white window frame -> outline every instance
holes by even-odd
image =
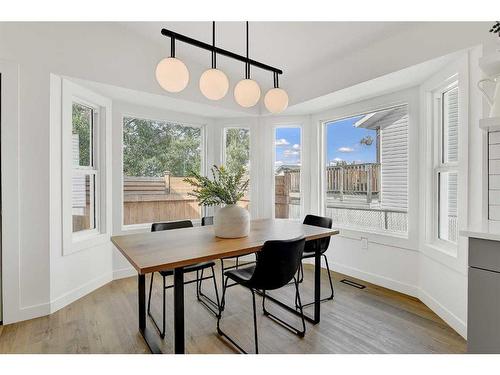
[[[111,177],[110,171],[111,159],[110,143],[111,119],[111,101],[66,79],[62,79],[62,135],[61,139],[62,161],[62,200],[63,256],[92,247],[96,246],[109,240],[110,222],[111,213],[109,209]],[[94,109],[95,113],[93,135],[93,167],[73,167],[72,126],[72,119],[73,103],[77,103]],[[72,176],[77,175],[85,175],[87,174],[95,176],[95,228],[73,233],[72,222]]]
[[[124,199],[123,186],[124,182],[123,165],[123,124],[124,118],[134,118],[152,121],[160,121],[172,123],[187,127],[197,128],[201,129],[201,137],[202,141],[201,150],[201,174],[206,176],[207,170],[207,128],[206,124],[191,122],[184,120],[178,120],[173,116],[168,118],[164,115],[154,116],[146,114],[140,114],[140,112],[128,111],[122,111],[120,118],[120,172],[120,214],[120,226],[122,232],[144,232],[150,230],[152,223],[124,224]],[[202,217],[206,215],[206,207],[202,206],[201,209],[201,215]],[[191,219],[194,225],[201,225],[201,220]]]
[[[458,77],[454,76],[442,86],[433,91],[432,96],[432,111],[433,121],[432,119],[433,149],[433,178],[433,208],[432,229],[431,229],[433,245],[439,248],[443,251],[452,255],[457,253],[458,239],[456,243],[439,238],[439,231],[440,201],[439,178],[440,174],[449,172],[457,174],[457,199],[461,194],[459,181],[461,172],[458,158],[461,150],[460,143],[462,130],[460,128],[460,119],[459,119],[457,144],[458,150],[457,157],[457,161],[451,162],[443,162],[443,153],[443,97],[445,93],[459,87]],[[459,113],[461,104],[459,101]],[[457,230],[457,238],[458,236],[458,228]]]
[[[276,147],[275,143],[276,139],[276,133],[277,129],[282,128],[298,128],[300,131],[300,161],[301,165],[300,186],[300,213],[298,219],[290,219],[293,220],[300,220],[303,216],[305,211],[304,206],[305,205],[304,198],[304,131],[302,123],[292,122],[288,122],[286,123],[277,123],[272,126],[272,160],[271,171],[272,181],[271,185],[272,189],[271,209],[272,218],[275,219],[275,173],[276,151]]]
[[[388,102],[385,106],[384,104],[378,105],[368,110],[357,111],[352,111],[337,117],[333,117],[327,120],[320,121],[321,131],[321,163],[320,182],[321,188],[320,197],[321,211],[322,215],[326,216],[326,196],[327,184],[325,176],[325,172],[327,165],[326,160],[328,152],[327,145],[327,127],[330,123],[375,112],[382,111],[403,106],[406,106],[408,117],[408,164],[407,183],[408,189],[407,194],[408,198],[406,215],[407,215],[407,233],[400,233],[383,230],[345,225],[338,225],[337,227],[345,230],[383,235],[397,238],[408,239],[411,228],[410,222],[411,218],[410,213],[410,179],[411,157],[410,146],[411,148],[411,125],[413,120],[410,115],[410,102],[407,100],[401,100],[396,102]],[[381,150],[377,150],[379,153]]]
[[[436,194],[437,190],[437,181],[434,172],[437,151],[440,140],[436,138],[434,94],[437,90],[441,90],[458,81],[459,119],[458,129],[459,134],[458,141],[458,184],[457,209],[458,231],[467,226],[468,220],[468,172],[469,107],[469,52],[466,51],[422,84],[420,88],[421,116],[423,120],[420,129],[421,146],[420,151],[420,182],[421,192],[420,199],[421,211],[420,221],[423,227],[419,232],[422,253],[430,258],[462,273],[466,272],[468,238],[458,235],[457,246],[449,242],[437,240],[437,214],[436,210],[437,204]]]
[[[252,129],[248,126],[241,126],[234,125],[230,126],[224,126],[222,129],[222,142],[221,146],[222,156],[222,164],[225,165],[226,163],[226,131],[230,129],[243,129],[248,130],[249,134],[249,170],[248,172],[251,176],[252,166],[251,160],[252,158],[252,152],[251,154],[252,146]],[[251,205],[252,200],[251,187],[252,181],[250,180],[250,184],[248,191],[248,198]]]

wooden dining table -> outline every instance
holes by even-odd
[[[216,237],[212,226],[204,226],[156,232],[111,236],[112,242],[138,272],[138,310],[139,330],[152,353],[161,353],[160,345],[153,331],[146,325],[146,291],[145,274],[167,270],[173,270],[174,298],[174,353],[179,354],[185,353],[184,291],[184,276],[183,267],[206,261],[210,261],[227,257],[240,256],[258,252],[267,240],[282,240],[296,238],[301,236],[305,237],[306,241],[315,240],[338,234],[338,230],[306,225],[295,220],[281,219],[260,219],[251,221],[250,230],[248,237],[232,239],[224,239]],[[318,249],[315,259],[314,288],[314,312],[312,317],[305,316],[309,322],[316,324],[320,322],[320,291],[321,255]],[[274,298],[275,302],[281,305],[294,314],[299,314],[297,310]]]

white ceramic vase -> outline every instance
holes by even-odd
[[[225,238],[239,238],[248,236],[250,228],[250,216],[248,210],[247,210],[235,204],[231,205],[227,205],[217,210],[214,216],[214,229],[216,237]]]

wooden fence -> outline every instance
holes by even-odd
[[[167,174],[163,177],[133,177],[125,176],[123,188],[124,198],[124,206],[123,217],[124,225],[139,224],[166,221],[171,221],[188,219],[192,220],[200,219],[202,214],[202,209],[199,207],[196,199],[188,194],[193,191],[193,187],[184,181],[184,177],[174,177]],[[244,208],[248,208],[249,200],[245,197],[239,204]]]

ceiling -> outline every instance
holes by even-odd
[[[287,80],[296,75],[305,74],[309,69],[314,69],[355,50],[363,48],[378,40],[387,38],[396,33],[415,27],[419,23],[405,22],[249,22],[249,46],[251,58],[282,69],[285,73],[279,80],[285,87]],[[121,25],[164,48],[167,56],[170,52],[170,40],[159,33],[163,27],[171,30],[208,43],[212,42],[212,31],[211,22],[125,22]],[[216,46],[240,54],[245,55],[245,22],[216,22]],[[188,64],[210,65],[210,53],[193,46],[178,42],[176,46],[176,55]],[[220,55],[217,67],[226,72],[231,80],[237,80],[244,75],[244,64]],[[272,86],[272,74],[253,67],[252,75],[264,88]]]

